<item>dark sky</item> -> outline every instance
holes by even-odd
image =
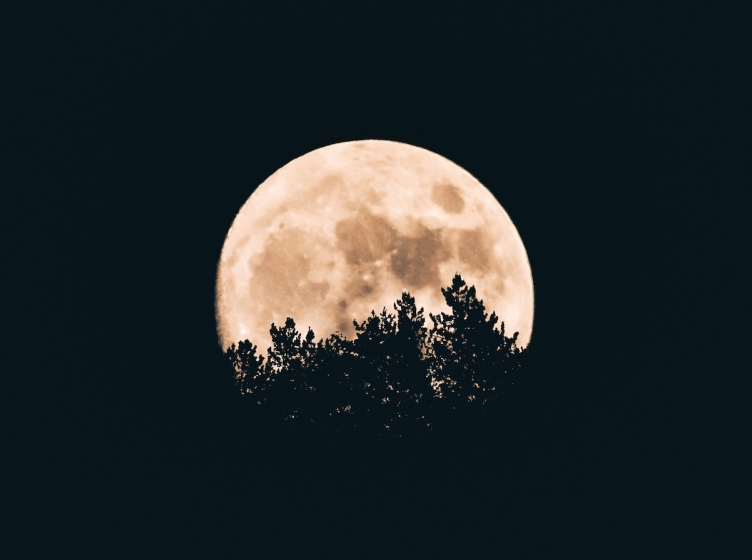
[[[220,367],[214,320],[214,276],[224,237],[236,213],[256,185],[293,158],[330,143],[367,138],[398,140],[431,149],[467,169],[494,192],[517,226],[529,254],[537,294],[533,348],[545,365],[544,386],[564,424],[591,427],[584,439],[629,441],[619,452],[643,467],[656,462],[659,474],[647,485],[668,517],[678,508],[698,507],[679,524],[684,530],[740,505],[706,481],[735,477],[734,461],[713,459],[722,453],[718,437],[737,434],[741,408],[736,385],[741,378],[729,356],[743,342],[737,327],[749,298],[734,265],[750,253],[737,245],[749,200],[742,158],[749,154],[741,139],[749,81],[749,35],[737,27],[738,12],[691,3],[585,2],[574,7],[555,2],[517,1],[490,8],[433,7],[417,10],[395,3],[335,7],[276,2],[276,7],[136,8],[28,8],[11,18],[3,91],[6,169],[10,170],[5,227],[11,273],[22,280],[7,297],[6,336],[20,352],[10,377],[20,393],[7,417],[20,466],[17,484],[22,523],[38,519],[54,525],[65,505],[75,501],[84,526],[114,502],[107,495],[149,494],[149,472],[201,468],[170,457],[199,455],[191,447],[223,437],[231,400]]]

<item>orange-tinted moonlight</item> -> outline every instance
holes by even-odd
[[[226,237],[218,267],[215,304],[220,342],[223,349],[240,340],[249,339],[265,353],[270,343],[269,324],[283,324],[287,317],[293,317],[303,334],[310,325],[319,339],[338,331],[353,337],[352,319],[364,320],[371,310],[389,308],[407,290],[428,313],[448,312],[439,288],[449,285],[456,272],[476,288],[489,313],[495,310],[510,332],[519,331],[519,343],[527,346],[532,332],[534,305],[532,276],[525,248],[509,216],[490,192],[464,169],[431,151],[398,142],[369,140],[340,143],[320,148],[289,162],[260,185],[241,208]]]

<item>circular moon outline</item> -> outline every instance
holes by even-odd
[[[534,311],[534,289],[528,257],[516,227],[493,194],[466,170],[434,152],[408,144],[382,140],[363,140],[334,144],[311,151],[280,168],[255,189],[236,216],[225,239],[217,269],[216,294],[216,318],[220,344],[224,350],[240,340],[249,339],[263,350],[270,345],[269,325],[283,323],[287,317],[292,317],[303,334],[308,326],[322,339],[337,331],[351,338],[354,333],[352,320],[364,320],[374,310],[388,309],[407,290],[428,313],[448,312],[440,288],[449,285],[456,272],[470,285],[474,285],[488,312],[495,311],[509,332],[519,332],[518,344],[525,347],[531,339]]]

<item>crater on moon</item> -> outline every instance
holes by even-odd
[[[465,202],[460,193],[457,187],[449,183],[439,183],[432,188],[432,200],[447,212],[457,214],[462,212],[465,206]]]
[[[218,267],[216,308],[220,343],[225,349],[236,341],[250,339],[264,353],[270,344],[270,323],[282,324],[287,317],[293,317],[302,333],[311,326],[320,339],[338,330],[349,337],[354,336],[353,320],[363,321],[371,312],[391,307],[404,291],[409,291],[427,314],[448,311],[441,292],[456,272],[476,287],[489,312],[496,311],[510,332],[520,331],[519,342],[524,346],[529,341],[533,323],[533,292],[532,277],[524,246],[508,215],[487,189],[461,167],[427,150],[395,142],[369,140],[336,144],[306,154],[281,168],[256,189],[239,212],[226,238]]]

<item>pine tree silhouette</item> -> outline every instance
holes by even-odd
[[[508,358],[517,356],[519,351],[516,346],[517,332],[510,338],[505,337],[505,325],[501,324],[500,330],[496,329],[498,318],[494,311],[488,317],[483,301],[477,298],[475,287],[469,286],[457,273],[449,288],[442,288],[442,293],[452,313],[430,314],[434,326],[429,336],[433,352],[432,375],[439,386],[441,395],[451,408],[473,409],[486,404],[500,391],[506,371]]]
[[[517,348],[517,333],[508,338],[495,312],[488,315],[474,287],[469,287],[458,273],[442,293],[452,313],[429,314],[434,325],[430,330],[425,325],[424,309],[416,307],[415,298],[405,291],[393,305],[394,312],[374,312],[362,322],[354,321],[355,339],[349,340],[337,332],[317,342],[310,327],[303,338],[293,319],[288,317],[283,326],[270,325],[271,344],[266,359],[257,353],[257,347],[246,340],[233,345],[225,352],[235,379],[242,393],[250,396],[268,418],[280,420],[296,428],[328,433],[356,431],[400,436],[430,431],[459,421],[475,419],[487,414],[495,400],[512,384],[507,381],[522,368],[526,349]]]
[[[430,427],[430,416],[425,413],[430,406],[434,393],[428,368],[427,344],[424,312],[423,308],[417,309],[414,297],[404,291],[400,299],[393,305],[397,313],[397,327],[392,347],[394,358],[393,374],[390,383],[396,394],[396,417],[392,420],[401,433],[414,431],[426,427]]]
[[[257,347],[246,340],[233,345],[226,351],[225,355],[231,365],[234,378],[238,386],[242,393],[254,395],[259,405],[265,402],[266,395],[263,394],[267,384],[272,380],[267,378],[267,373],[264,367],[264,357],[257,354]]]

